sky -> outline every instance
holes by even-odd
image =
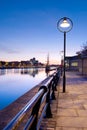
[[[64,43],[64,37],[63,33],[60,32],[57,27],[57,23],[61,17],[67,17],[71,19],[73,23],[73,27],[71,31],[66,34],[66,56],[72,56],[76,55],[76,52],[81,50],[82,45],[87,42],[87,25],[86,27],[87,21],[87,0],[0,0],[0,60],[9,61],[14,61],[29,60],[34,57],[41,62],[46,63],[48,52],[49,54],[49,61],[51,64],[54,63],[59,64],[61,59]]]

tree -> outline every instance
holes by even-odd
[[[85,44],[83,44],[81,51],[79,51],[75,54],[78,54],[80,56],[87,56],[87,41]]]

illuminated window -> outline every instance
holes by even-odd
[[[70,64],[72,65],[70,66],[78,66],[78,62],[74,62]]]

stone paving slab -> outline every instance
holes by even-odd
[[[87,129],[83,128],[85,129],[82,128],[79,128],[69,127],[56,127],[56,130],[87,130]]]
[[[77,111],[74,109],[63,109],[59,108],[57,114],[59,116],[63,116],[70,117],[68,116],[77,117],[78,116]]]
[[[62,84],[60,85],[58,101],[58,106],[56,120],[57,120],[56,123],[56,130],[87,130],[87,78],[83,77],[82,76],[77,74],[73,72],[66,72],[66,91],[64,94],[62,91]]]
[[[62,117],[58,117],[57,121],[57,125],[56,126],[70,127],[83,128],[87,127],[87,117],[71,117],[73,116],[69,117],[65,117],[61,116]]]

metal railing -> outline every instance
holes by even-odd
[[[38,91],[35,95],[25,106],[9,123],[3,130],[19,130],[21,126],[21,129],[26,130],[39,130],[41,122],[44,116],[48,118],[52,117],[52,115],[50,105],[50,100],[54,100],[55,98],[55,90],[57,89],[56,87],[57,85],[61,74],[60,73],[60,69],[58,70],[50,76],[43,81],[42,82]]]

